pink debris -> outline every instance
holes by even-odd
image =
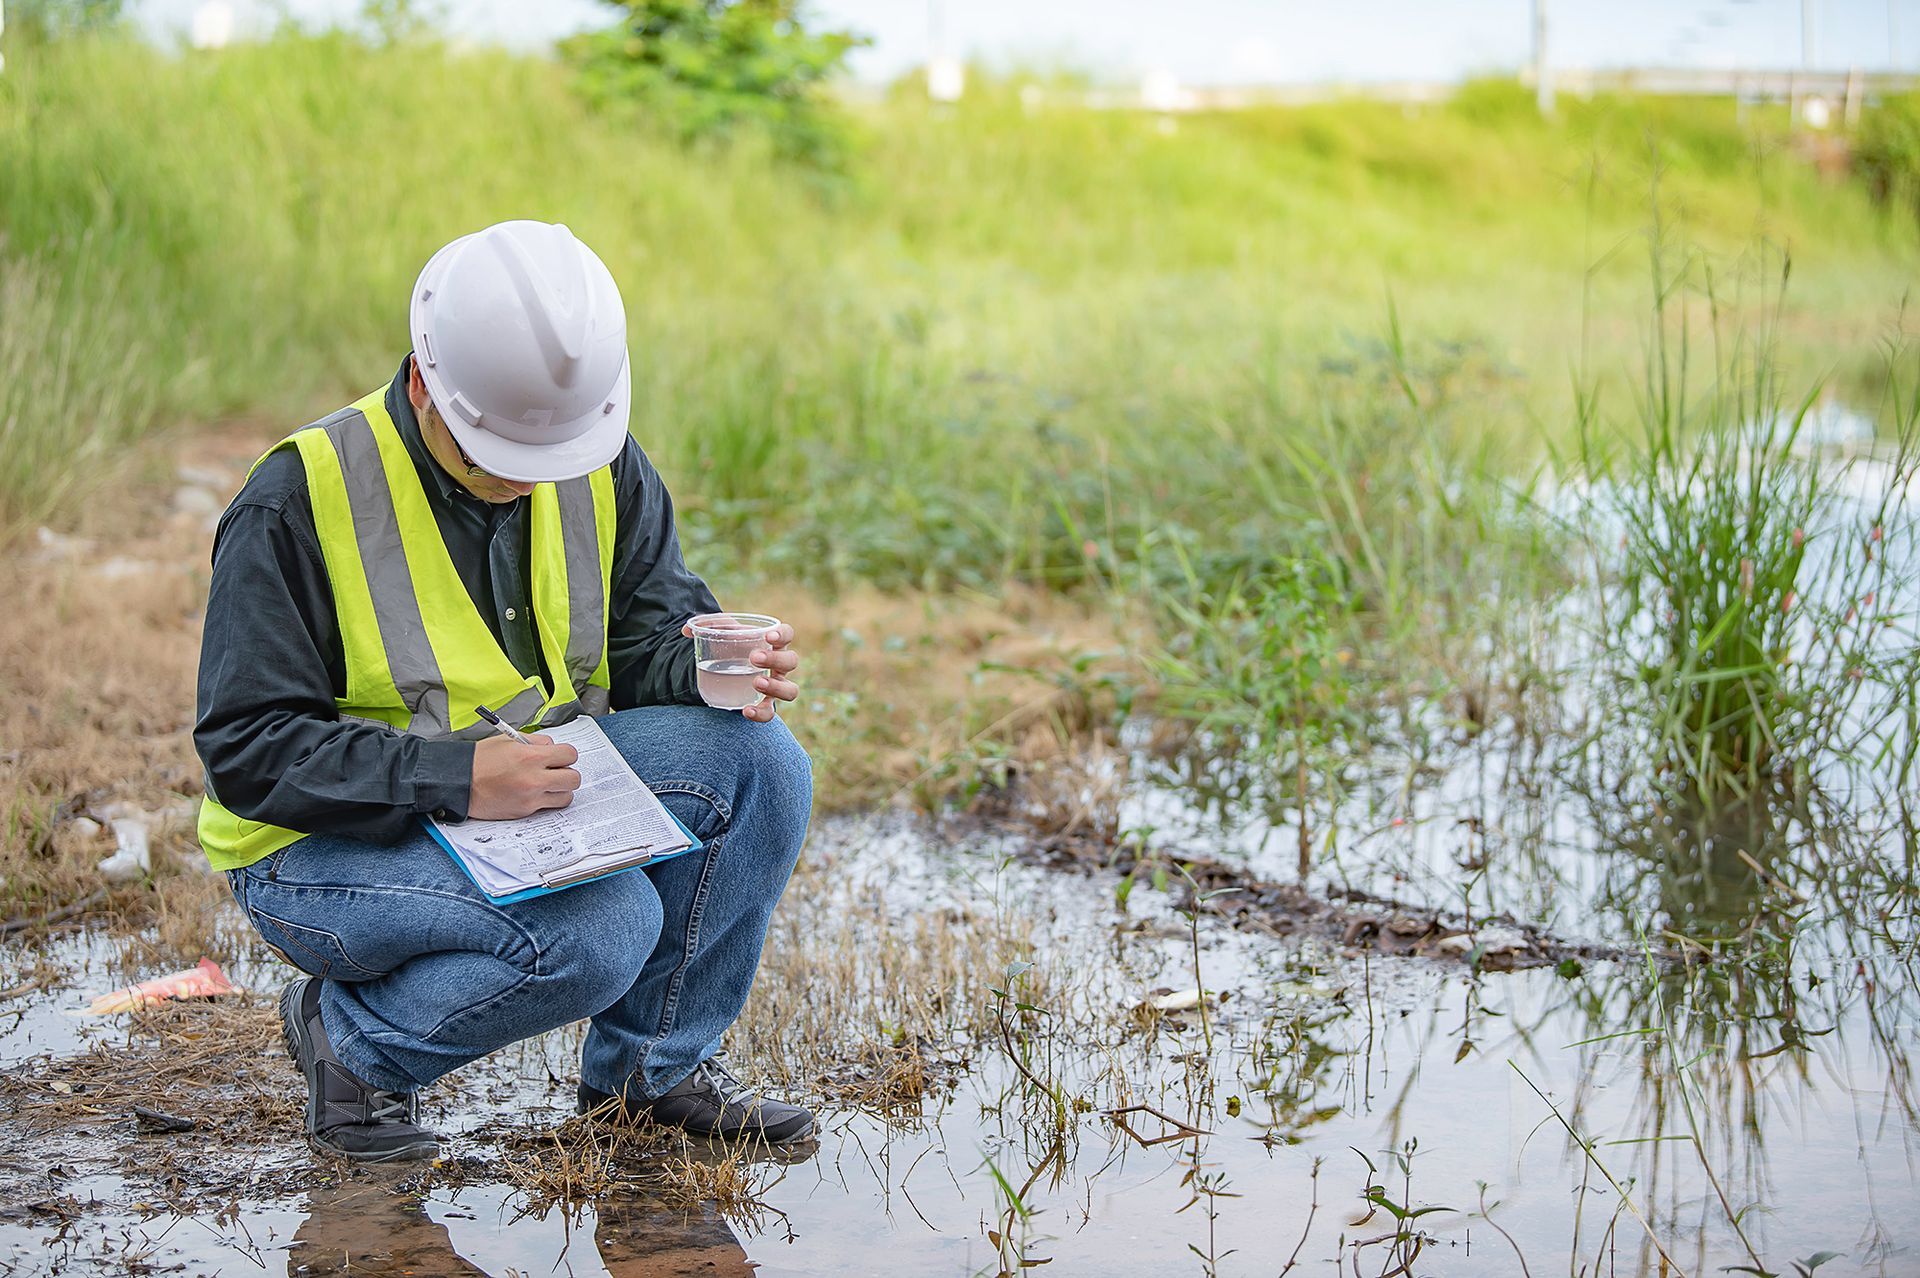
[[[236,992],[217,962],[203,957],[195,967],[147,980],[131,987],[113,991],[95,998],[88,1009],[91,1014],[105,1014],[124,1011],[174,998],[209,997]]]

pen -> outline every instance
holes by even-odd
[[[476,713],[499,733],[523,744],[534,744],[529,737],[498,717],[495,713],[483,706],[476,706]]]

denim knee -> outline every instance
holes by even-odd
[[[658,939],[662,921],[658,899],[650,890],[644,893],[607,893],[576,898],[564,928],[544,929],[534,974],[543,999],[549,1000],[559,1025],[597,1014],[621,998],[636,982]],[[573,896],[597,887],[613,887],[614,879],[603,885],[584,885],[556,895]],[[641,871],[629,872],[635,880],[644,881]]]
[[[810,757],[782,721],[760,724],[743,720],[735,750],[735,809],[753,805],[757,821],[766,822],[766,828],[791,834],[796,844],[805,830],[811,814],[813,781]]]
[[[611,741],[657,791],[692,793],[704,800],[707,811],[692,816],[694,804],[681,816],[704,841],[724,834],[724,827],[749,808],[771,836],[801,838],[810,815],[813,789],[810,759],[783,722],[758,723],[733,712],[693,706],[650,706],[621,711],[602,721]]]

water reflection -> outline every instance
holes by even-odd
[[[1920,932],[1914,825],[1899,804],[1862,807],[1820,792],[1725,807],[1712,816],[1536,773],[1531,785],[1516,785],[1511,762],[1522,743],[1486,733],[1411,792],[1403,780],[1419,763],[1376,758],[1347,799],[1339,859],[1320,873],[1386,895],[1488,919],[1505,911],[1627,946],[1628,957],[1566,978],[1543,972],[1483,978],[1441,991],[1432,1010],[1379,1015],[1371,1006],[1268,1022],[1239,1069],[1257,1139],[1319,1150],[1338,1168],[1343,1138],[1377,1164],[1410,1141],[1419,1143],[1413,1197],[1459,1209],[1427,1219],[1436,1238],[1471,1232],[1474,1182],[1487,1181],[1498,1218],[1532,1259],[1573,1257],[1590,1271],[1658,1272],[1667,1256],[1691,1273],[1741,1265],[1781,1272],[1825,1249],[1849,1258],[1828,1272],[1906,1273],[1920,1211],[1920,1101],[1910,1063],[1920,1039],[1920,1000],[1911,966]],[[1151,822],[1173,846],[1223,839],[1262,878],[1291,878],[1284,816],[1260,797],[1259,760],[1156,754],[1139,740],[1135,776],[1201,796],[1184,805],[1165,787],[1121,823]],[[1507,1272],[1511,1254],[1458,1272]],[[1419,1267],[1454,1273],[1452,1259],[1428,1253]],[[1623,1189],[1651,1225],[1651,1236],[1623,1208]],[[1506,1141],[1507,1158],[1490,1157],[1489,1137]],[[1383,1123],[1363,1136],[1367,1114]]]
[[[1472,907],[1481,911],[1523,846],[1557,877],[1560,908],[1590,933],[1647,938],[1653,959],[1474,977],[1457,964],[1393,961],[1202,925],[1198,950],[1170,895],[1141,882],[1122,915],[1101,883],[997,861],[992,891],[980,887],[989,849],[914,845],[893,828],[837,865],[842,882],[883,877],[916,910],[994,899],[992,926],[1069,957],[1053,984],[1009,986],[1046,1010],[1009,1021],[1028,1066],[1060,1103],[1023,1078],[995,1033],[968,1039],[955,1087],[928,1090],[915,1112],[833,1113],[820,1153],[767,1186],[765,1216],[729,1221],[622,1195],[529,1215],[498,1163],[463,1163],[464,1187],[437,1171],[429,1186],[357,1170],[302,1198],[187,1216],[107,1214],[91,1201],[158,1202],[145,1182],[127,1190],[60,1179],[60,1213],[0,1216],[0,1272],[38,1273],[53,1239],[114,1262],[132,1253],[183,1272],[490,1274],[993,1273],[1042,1259],[1057,1273],[1201,1272],[1210,1256],[1221,1274],[1277,1274],[1297,1255],[1300,1271],[1380,1272],[1395,1227],[1368,1191],[1423,1209],[1415,1274],[1483,1275],[1561,1272],[1658,1273],[1662,1259],[1613,1186],[1622,1186],[1669,1254],[1690,1275],[1756,1262],[1778,1274],[1823,1249],[1845,1254],[1821,1274],[1910,1274],[1920,1178],[1920,1113],[1911,1066],[1920,1024],[1910,973],[1916,927],[1908,855],[1858,822],[1851,837],[1788,807],[1745,829],[1648,810],[1607,820],[1563,794],[1518,817],[1422,829],[1436,855],[1432,884],[1479,874]],[[558,1125],[568,1090],[549,1076],[577,1046],[556,1040],[444,1094],[469,1147],[515,1158],[499,1130]],[[1132,1021],[1124,1013],[1147,989],[1191,986],[1196,963],[1217,992],[1211,1055],[1195,1015]],[[1154,1145],[1129,1137],[1103,1111],[1147,1103],[1191,1130],[1130,1120]],[[185,1163],[199,1137],[127,1138],[148,1161],[173,1148]]]
[[[504,1278],[528,1272],[555,1272],[611,1278],[680,1278],[694,1275],[749,1276],[755,1269],[726,1220],[708,1208],[680,1209],[634,1195],[607,1195],[570,1213],[561,1207],[532,1218],[519,1216],[495,1187],[427,1194],[409,1188],[398,1174],[361,1171],[307,1196],[306,1215],[293,1235],[286,1268],[289,1275],[345,1274],[410,1276],[414,1278]]]

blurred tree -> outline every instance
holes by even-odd
[[[114,25],[121,19],[125,0],[5,0],[5,19],[8,38],[23,42],[41,41]]]
[[[1888,96],[1879,107],[1867,115],[1856,139],[1853,160],[1856,171],[1866,180],[1876,201],[1920,216],[1920,94]]]
[[[637,110],[685,142],[728,138],[743,129],[763,129],[781,155],[811,163],[836,167],[845,149],[845,131],[822,92],[825,81],[842,67],[849,51],[870,41],[848,31],[812,32],[805,27],[797,0],[613,0],[624,16],[615,27],[564,40],[561,51],[577,67],[582,94],[601,108]]]
[[[393,45],[417,41],[432,35],[436,29],[446,23],[445,5],[428,0],[361,0],[360,19],[372,42],[379,45]]]

